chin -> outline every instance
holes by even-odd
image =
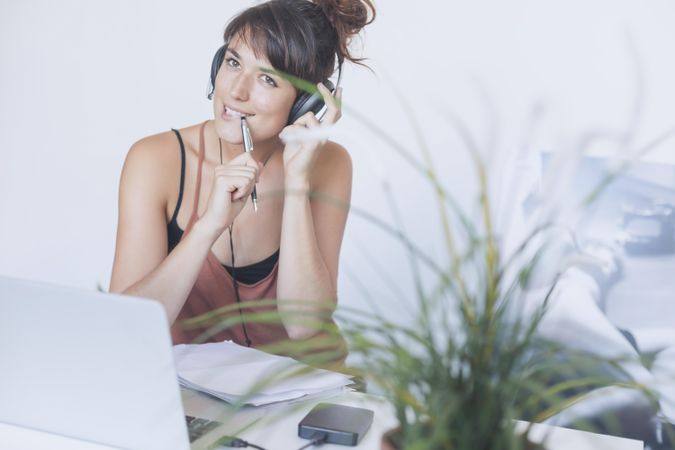
[[[229,121],[224,121],[220,118],[216,117],[214,121],[214,127],[217,134],[223,141],[232,144],[243,144],[243,138],[240,124]]]

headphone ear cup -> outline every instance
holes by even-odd
[[[323,98],[320,93],[312,94],[304,92],[298,96],[292,107],[289,115],[288,124],[291,124],[310,111],[317,115],[325,105]],[[326,80],[322,82],[333,94],[335,91],[335,87],[330,80]]]
[[[224,45],[219,48],[215,54],[211,64],[210,83],[210,88],[209,92],[207,96],[210,101],[212,99],[215,88],[215,83],[218,72],[223,62],[227,46],[228,45]]]
[[[298,119],[309,111],[316,97],[306,92],[302,92],[296,99],[291,109],[288,120],[288,124],[292,124]]]

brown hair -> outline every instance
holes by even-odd
[[[335,69],[336,58],[341,65],[345,59],[362,65],[363,58],[352,57],[348,47],[352,37],[375,19],[375,10],[371,0],[272,0],[247,9],[232,19],[224,31],[224,43],[231,42],[233,38],[238,37],[244,40],[253,50],[256,56],[265,55],[275,69],[314,83],[322,81],[330,77]]]

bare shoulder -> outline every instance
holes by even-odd
[[[331,184],[338,180],[351,184],[352,168],[352,162],[348,151],[341,145],[332,141],[328,141],[321,149],[313,171],[312,177],[314,182],[314,186],[320,187],[327,183]]]
[[[122,190],[129,189],[134,191],[136,196],[142,192],[162,202],[166,201],[170,189],[176,182],[173,176],[166,175],[178,173],[180,166],[180,154],[176,149],[178,145],[174,132],[168,131],[161,133],[145,137],[134,143],[129,150],[124,163],[120,184]]]
[[[167,131],[161,133],[145,137],[139,140],[132,145],[127,155],[125,163],[125,169],[129,166],[133,167],[140,166],[150,169],[159,169],[174,160],[172,153],[167,151],[167,149],[176,145],[176,139],[173,132]]]

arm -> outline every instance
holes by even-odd
[[[317,333],[319,321],[311,321],[312,317],[323,317],[334,308],[337,300],[337,278],[339,254],[347,218],[351,191],[352,169],[350,156],[345,149],[334,143],[327,143],[321,148],[309,182],[293,176],[287,178],[282,225],[277,294],[279,301],[278,307],[288,333],[292,339],[302,339]],[[310,190],[315,194],[310,198],[305,193]],[[302,316],[303,322],[298,323],[297,316]]]
[[[166,153],[167,142],[158,135],[140,141],[132,146],[125,162],[120,182],[117,242],[110,287],[109,291],[159,300],[166,309],[170,323],[174,322],[192,288],[210,248],[221,233],[240,211],[245,202],[236,201],[249,195],[258,171],[257,166],[250,164],[250,155],[241,155],[226,165],[217,167],[206,211],[195,224],[191,232],[167,255],[166,191],[164,165],[162,158]],[[248,161],[250,166],[243,166]]]

